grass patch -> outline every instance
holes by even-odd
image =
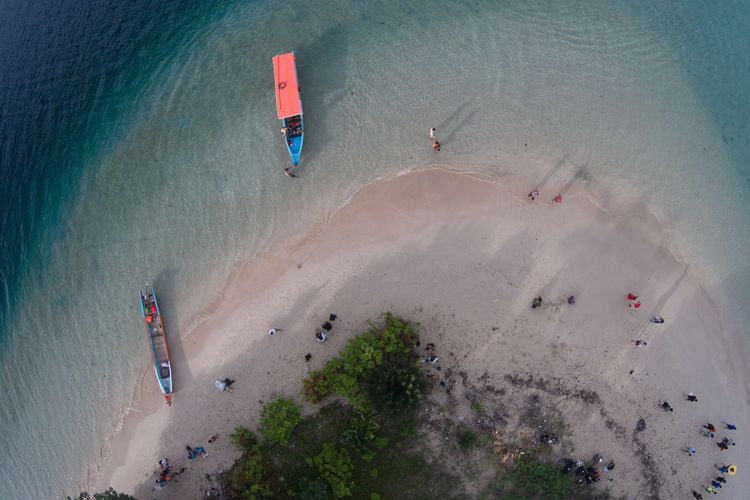
[[[458,435],[458,443],[460,448],[464,451],[468,451],[473,448],[478,444],[479,438],[477,434],[472,430],[468,429],[463,429]]]

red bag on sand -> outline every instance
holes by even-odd
[[[627,297],[627,301],[628,300],[632,301],[637,300],[638,296],[635,295],[631,293],[628,293]]]

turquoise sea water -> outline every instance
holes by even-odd
[[[740,306],[750,298],[750,272],[744,250],[749,245],[750,103],[745,94],[750,74],[750,6],[745,2],[376,2],[313,1],[297,7],[278,2],[93,2],[61,6],[52,1],[4,2],[0,27],[0,118],[0,170],[2,314],[0,318],[0,433],[11,460],[0,472],[10,498],[47,498],[79,488],[91,459],[106,457],[106,441],[133,399],[149,361],[135,296],[135,287],[147,280],[156,286],[176,360],[175,391],[193,375],[180,370],[180,341],[237,266],[265,248],[270,242],[321,220],[359,188],[378,177],[436,162],[424,135],[435,125],[444,144],[439,163],[533,186],[567,154],[558,176],[573,175],[583,163],[594,190],[614,208],[640,199],[663,221],[678,252],[705,273],[709,290],[717,295],[729,329],[747,337],[750,314]],[[293,48],[297,52],[307,129],[301,178],[289,180],[281,174],[288,161],[275,118],[270,56]]]

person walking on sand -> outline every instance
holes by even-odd
[[[666,411],[673,412],[674,410],[668,402],[664,401],[661,405],[662,408]]]
[[[436,139],[436,135],[437,131],[434,127],[430,129],[429,134],[429,139],[434,140]]]
[[[737,430],[737,427],[733,424],[732,424],[722,421],[722,422],[727,430]]]
[[[275,328],[268,329],[270,330],[266,333],[270,336],[274,336],[277,333],[281,332],[282,330],[283,329],[273,327]]]
[[[432,149],[437,152],[440,152],[441,150],[441,143],[438,141],[434,141],[432,145]]]
[[[696,452],[696,449],[693,447],[689,447],[684,450],[688,453],[689,456],[693,456]]]
[[[634,343],[636,347],[645,347],[647,344],[647,342],[643,340],[637,339],[639,340],[631,340],[633,341],[630,341]]]
[[[533,190],[527,195],[531,200],[532,201],[536,200],[539,196],[539,192],[537,190]]]
[[[713,433],[717,432],[716,431],[716,429],[714,425],[709,422],[708,422],[702,426],[704,428],[710,432]]]
[[[691,392],[687,394],[686,393],[685,397],[687,401],[693,402],[697,402],[698,400],[697,396]]]
[[[664,319],[659,315],[654,315],[650,320],[650,322],[657,324],[662,324],[664,323]]]

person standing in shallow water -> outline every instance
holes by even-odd
[[[430,129],[429,133],[429,137],[431,140],[435,140],[437,131],[434,127]]]

